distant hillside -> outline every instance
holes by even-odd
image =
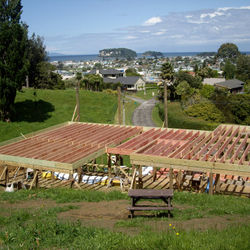
[[[100,57],[104,57],[121,58],[127,58],[127,59],[131,58],[135,58],[137,56],[136,52],[130,49],[124,48],[111,48],[109,49],[104,49],[99,51],[99,55]]]
[[[142,56],[149,57],[163,57],[164,56],[161,52],[151,51],[147,51],[143,53]]]

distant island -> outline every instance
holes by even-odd
[[[137,56],[136,52],[130,49],[124,48],[112,48],[108,49],[104,49],[99,51],[99,57],[104,57],[117,58],[121,58],[132,59],[136,57],[138,57]]]
[[[143,53],[142,56],[149,57],[155,57],[155,58],[159,57],[163,57],[164,56],[161,52],[151,51],[147,51]]]

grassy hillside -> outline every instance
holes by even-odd
[[[170,102],[172,103],[168,103],[168,117],[169,127],[174,128],[196,129],[201,130],[213,130],[216,126],[217,128],[218,124],[210,122],[205,121],[201,119],[193,117],[190,117],[182,110],[179,102]],[[160,119],[159,114],[159,109],[163,111],[163,105],[164,104],[160,103],[154,108],[152,116],[154,121],[158,126],[162,126],[163,121]]]
[[[28,89],[17,94],[15,105],[16,107],[16,113],[13,117],[11,123],[0,122],[0,141],[4,141],[19,136],[21,132],[23,134],[38,130],[57,124],[62,123],[66,121],[70,121],[75,107],[75,91],[71,89],[65,90],[38,90],[35,97],[33,89]],[[81,90],[80,93],[80,121],[85,122],[113,123],[115,114],[117,107],[117,100],[116,96],[104,93]]]

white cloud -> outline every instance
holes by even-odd
[[[123,39],[130,40],[138,38],[135,36],[129,35],[127,36]]]
[[[138,32],[142,33],[150,33],[150,31],[148,30],[142,30]]]
[[[153,35],[159,35],[157,36],[165,34],[167,32],[163,31],[161,31],[153,33]]]
[[[222,11],[235,10],[250,10],[250,6],[244,6],[240,7],[230,7],[218,8],[218,11]]]
[[[210,13],[204,13],[200,15],[201,20],[202,19],[208,17],[213,18],[217,16],[221,16],[226,14],[225,13],[217,11]]]
[[[147,26],[152,26],[158,23],[161,23],[162,21],[161,17],[153,17],[149,19],[144,22],[144,25]]]

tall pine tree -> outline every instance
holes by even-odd
[[[10,118],[10,114],[14,107],[14,103],[16,95],[16,92],[22,88],[22,84],[25,82],[25,78],[27,73],[27,67],[28,63],[26,45],[27,47],[27,26],[21,22],[20,17],[21,19],[22,9],[21,0],[0,0],[0,120],[6,120]]]

